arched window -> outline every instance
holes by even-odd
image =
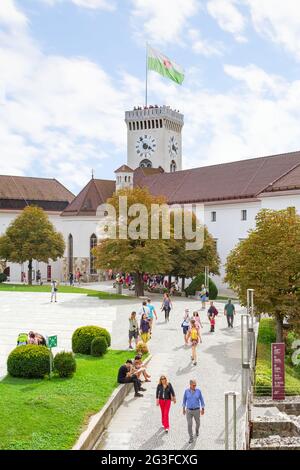
[[[176,162],[173,160],[172,159],[170,166],[170,172],[175,172],[176,170]]]
[[[96,247],[97,245],[97,238],[95,234],[92,234],[90,238],[90,274],[96,274],[97,272],[95,265],[96,258],[95,257],[92,252],[92,249]]]
[[[146,159],[142,160],[140,163],[140,167],[145,168],[151,168],[152,166],[152,164],[150,160]]]
[[[73,273],[73,238],[72,234],[69,234],[68,239],[68,267],[69,273]]]

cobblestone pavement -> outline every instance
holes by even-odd
[[[199,303],[191,299],[174,299],[174,308],[171,312],[169,324],[164,323],[163,313],[159,312],[159,318],[155,325],[152,339],[149,345],[153,357],[148,367],[152,382],[145,384],[147,389],[143,398],[134,398],[133,393],[128,396],[114,417],[108,429],[103,435],[97,446],[98,449],[141,449],[145,450],[156,449],[182,450],[187,449],[224,449],[224,391],[236,391],[240,393],[241,374],[240,355],[241,348],[240,339],[240,314],[244,310],[238,306],[233,329],[228,329],[226,319],[223,315],[224,303],[216,302],[219,313],[216,322],[216,333],[209,333],[209,323],[205,312],[201,312],[203,326],[202,335],[203,343],[198,346],[198,363],[195,367],[190,360],[190,348],[184,348],[181,325],[184,308],[189,307],[191,311],[199,308]],[[206,404],[206,413],[201,419],[200,436],[190,446],[188,442],[187,425],[181,409],[183,393],[191,378],[195,378],[203,393]],[[155,392],[158,378],[162,373],[167,375],[174,387],[177,398],[177,404],[171,406],[170,419],[170,431],[167,436],[161,428],[160,409],[155,404]],[[128,315],[124,316],[121,312],[117,312],[117,321],[113,326],[113,347],[124,347],[124,339],[127,333]],[[240,404],[240,394],[237,400],[238,434],[240,440],[241,434],[244,407]],[[131,303],[130,307],[139,307]],[[154,305],[159,306],[159,303],[154,301]]]

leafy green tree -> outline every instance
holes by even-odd
[[[170,254],[170,244],[169,240],[151,238],[151,204],[162,204],[166,201],[160,197],[153,197],[146,188],[135,188],[133,189],[122,189],[106,202],[115,208],[117,216],[116,226],[116,238],[110,238],[102,240],[94,250],[97,267],[103,269],[113,269],[133,273],[135,284],[135,291],[137,296],[144,295],[143,273],[153,274],[161,272],[168,272],[172,267],[172,262]],[[128,208],[136,204],[144,204],[147,210],[147,214],[146,223],[137,224],[137,230],[142,236],[137,239],[133,239],[129,237],[126,239],[119,238],[123,227],[127,231],[138,215],[129,216],[126,222],[119,221],[120,196],[127,196],[127,204]]]
[[[283,321],[285,317],[292,325],[299,325],[300,313],[300,217],[296,212],[294,207],[279,211],[264,209],[259,212],[256,218],[256,228],[250,231],[248,237],[237,245],[227,257],[225,281],[229,283],[230,287],[236,291],[243,305],[246,305],[246,292],[249,287],[255,290],[255,305],[258,312],[269,314],[275,318],[277,327],[276,337],[277,342],[283,342]]]
[[[184,287],[184,282],[185,278],[192,278],[204,272],[205,266],[209,266],[209,273],[217,275],[219,274],[220,259],[217,252],[214,239],[208,231],[206,227],[204,227],[204,241],[202,249],[196,250],[186,250],[186,239],[178,240],[174,240],[171,249],[171,256],[173,260],[173,268],[170,275],[183,278],[183,289]]]
[[[28,262],[28,284],[32,285],[32,263],[34,259],[38,261],[47,263],[50,258],[54,261],[63,256],[65,248],[64,238],[62,234],[56,231],[43,209],[33,206],[28,206],[22,212],[9,226],[4,234],[0,238],[0,258],[10,262],[23,263]]]

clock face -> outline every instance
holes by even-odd
[[[156,148],[156,140],[149,135],[144,135],[139,137],[136,144],[136,151],[139,156],[143,158],[149,158],[155,152]]]
[[[178,156],[179,148],[178,142],[177,142],[175,137],[173,135],[171,138],[170,136],[168,148],[169,148],[169,154],[172,158]]]

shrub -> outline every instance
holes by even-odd
[[[91,355],[95,357],[99,357],[103,355],[107,352],[107,342],[105,337],[101,336],[93,339],[91,343]]]
[[[74,331],[72,338],[72,349],[74,353],[78,353],[90,355],[91,353],[91,344],[94,338],[99,337],[104,337],[106,340],[108,348],[111,343],[111,337],[109,333],[106,329],[96,326],[84,326],[79,328]]]
[[[76,362],[74,356],[72,352],[60,352],[56,354],[56,355],[53,362],[53,369],[61,378],[66,377],[70,377],[75,373],[76,369]]]
[[[31,345],[26,345],[22,346],[19,346],[16,348],[9,354],[7,362],[7,367],[9,374],[15,377],[36,378],[41,378],[50,373],[50,352],[45,346]]]
[[[0,283],[6,282],[7,278],[7,275],[3,272],[1,272],[0,275]]]
[[[149,352],[147,344],[142,341],[140,341],[136,346],[136,352],[143,355],[147,354]]]
[[[185,289],[186,295],[195,295],[195,291],[200,291],[202,286],[205,282],[205,278],[204,273],[201,273],[193,279],[189,286]],[[209,298],[210,300],[214,300],[217,298],[218,294],[218,290],[214,282],[209,278]]]

